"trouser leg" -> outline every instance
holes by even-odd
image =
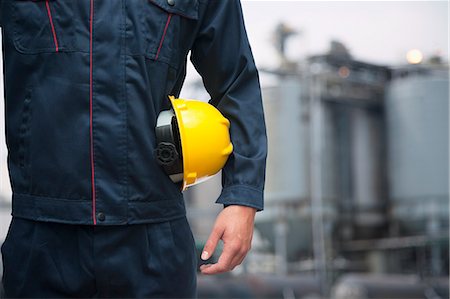
[[[39,222],[13,218],[8,236],[2,248],[2,255],[4,266],[3,280],[6,297],[18,298],[22,297],[59,298],[75,297],[84,298],[96,297],[157,298],[191,298],[196,296],[196,268],[197,262],[194,241],[186,218],[161,223],[123,226],[84,226]]]
[[[13,217],[7,237],[2,247],[2,254],[4,270],[3,275],[3,282],[6,298],[61,298],[77,296],[82,297],[91,297],[95,292],[95,282],[92,270],[92,261],[90,257],[92,250],[92,230],[88,227],[31,221]]]
[[[135,225],[123,227],[95,227],[95,243],[94,247],[96,266],[95,268],[99,293],[99,297],[112,298],[192,298],[196,296],[196,275],[197,261],[194,241],[186,217],[181,219],[155,224]]]

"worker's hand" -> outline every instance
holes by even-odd
[[[206,260],[212,256],[219,241],[222,240],[224,244],[222,253],[219,258],[217,263],[213,264],[206,264],[201,266],[200,269],[203,274],[216,274],[231,271],[237,266],[241,264],[251,247],[251,242],[253,234],[254,221],[256,209],[244,206],[232,205],[223,209],[217,218],[213,229],[207,241],[201,256],[202,260]]]

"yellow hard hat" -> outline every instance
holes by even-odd
[[[233,150],[232,144],[230,140],[229,130],[230,122],[213,106],[204,102],[193,100],[176,99],[172,96],[169,96],[172,106],[171,110],[162,111],[158,117],[156,129],[157,146],[156,151],[156,156],[158,163],[162,166],[173,182],[181,184],[181,189],[184,190],[188,187],[201,182],[212,176],[222,169]]]

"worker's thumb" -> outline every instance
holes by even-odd
[[[219,229],[217,225],[215,225],[204,247],[201,257],[202,260],[206,260],[210,258],[214,252],[219,241],[223,233],[223,231]]]

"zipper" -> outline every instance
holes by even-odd
[[[90,0],[90,17],[89,21],[90,25],[89,29],[90,33],[89,50],[90,71],[89,74],[89,99],[90,121],[90,158],[91,174],[92,206],[92,214],[93,224],[95,225],[97,224],[96,219],[96,199],[95,176],[94,153],[93,123],[93,31],[94,9],[94,0]]]

